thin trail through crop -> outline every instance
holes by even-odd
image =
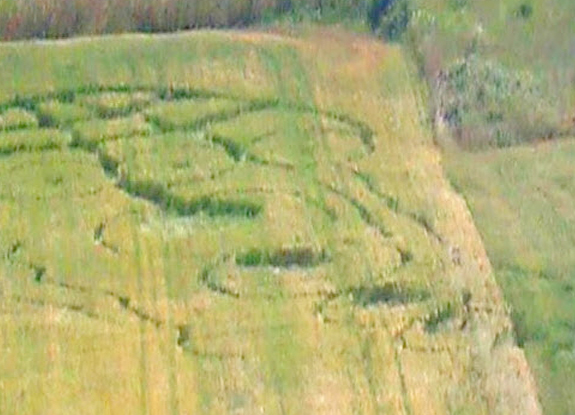
[[[309,105],[292,103],[285,99],[258,99],[250,101],[233,95],[207,90],[169,87],[165,88],[90,85],[82,88],[26,97],[16,97],[8,102],[0,103],[0,109],[18,108],[32,112],[40,118],[40,104],[47,101],[55,101],[63,103],[74,103],[84,97],[113,93],[149,93],[155,95],[155,102],[177,102],[187,100],[227,99],[237,103],[237,107],[209,114],[181,127],[165,127],[153,117],[145,117],[157,132],[163,133],[175,131],[196,132],[204,131],[210,125],[233,120],[247,115],[270,110],[280,110],[284,112],[311,115],[318,119],[332,120],[346,125],[356,133],[368,156],[376,150],[374,132],[367,124],[348,115],[331,111],[321,111]],[[200,213],[215,217],[220,216],[254,219],[260,215],[264,206],[246,199],[251,194],[263,193],[272,194],[286,191],[254,188],[241,190],[242,201],[228,191],[221,195],[214,193],[194,198],[185,198],[170,190],[166,184],[153,181],[140,181],[129,178],[121,168],[122,163],[106,150],[105,143],[111,140],[116,141],[118,137],[102,137],[96,141],[84,139],[76,134],[69,145],[70,149],[88,152],[96,156],[105,175],[114,182],[116,187],[132,198],[144,200],[151,203],[165,213],[180,216],[192,216]],[[230,138],[217,135],[207,135],[207,139],[219,147],[238,165],[245,163],[294,171],[296,166],[288,162],[278,162],[261,158],[242,145]],[[399,199],[380,191],[370,177],[359,171],[353,171],[355,177],[388,208],[411,219],[442,244],[445,240],[420,216],[404,209]],[[338,196],[353,207],[367,226],[373,228],[386,240],[394,236],[367,206],[347,192],[333,185],[319,182],[320,187]],[[159,327],[164,323],[140,309],[134,307],[132,299],[103,290],[99,294],[113,298],[125,309],[141,319]],[[210,277],[217,265],[206,265],[199,277],[200,282],[214,293],[238,299],[240,294],[220,285]],[[326,207],[323,201],[294,192],[293,197],[303,197],[306,203],[320,208],[333,222],[338,220],[334,212]],[[115,255],[119,254],[119,248],[104,241],[103,228],[94,230],[94,239]],[[413,258],[412,252],[397,247],[403,266],[407,265]],[[34,274],[37,282],[56,284],[44,278],[45,269],[35,267]],[[217,181],[221,174],[233,174],[234,167],[215,173],[208,180]],[[88,287],[70,286],[62,282],[57,284],[60,288],[82,291]],[[44,117],[39,129],[52,128],[55,124]],[[17,147],[5,152],[4,156],[12,155],[29,149]],[[32,150],[38,152],[56,149],[53,145],[39,146]],[[140,109],[134,106],[120,113],[125,116]],[[129,140],[140,136],[136,134],[120,137]],[[323,151],[332,152],[323,144]],[[335,294],[327,293],[329,299]],[[8,252],[8,258],[15,253]],[[226,260],[226,253],[220,260]],[[13,252],[20,248],[15,246]],[[144,137],[153,140],[152,136]]]
[[[200,217],[209,224],[224,219],[232,223],[253,224],[267,216],[267,200],[281,197],[296,201],[305,208],[319,211],[325,222],[335,227],[344,219],[327,199],[337,199],[359,217],[360,226],[377,234],[378,241],[390,246],[398,260],[392,273],[417,262],[417,253],[395,241],[395,230],[378,211],[381,207],[406,218],[439,243],[446,244],[445,240],[424,217],[405,207],[399,198],[381,191],[380,185],[362,171],[342,166],[325,136],[332,123],[345,129],[359,157],[355,161],[374,155],[378,148],[374,131],[368,124],[347,114],[321,110],[313,105],[303,104],[284,97],[250,100],[230,94],[198,89],[113,86],[88,86],[83,88],[27,97],[18,97],[0,104],[0,111],[16,107],[29,112],[40,120],[38,127],[29,132],[55,129],[70,137],[67,142],[42,142],[27,146],[0,143],[0,162],[18,154],[68,150],[73,154],[87,154],[94,159],[109,184],[132,200],[146,203],[168,220]],[[359,310],[387,309],[391,310],[431,303],[432,292],[401,284],[370,281],[348,283],[335,287],[330,284],[314,286],[319,274],[331,272],[337,252],[329,238],[314,246],[300,243],[272,248],[246,245],[229,249],[222,245],[222,251],[198,267],[188,283],[209,294],[210,301],[237,306],[251,302],[264,305],[270,314],[246,327],[226,328],[222,321],[203,326],[205,317],[193,314],[175,319],[170,311],[161,313],[144,305],[149,282],[143,276],[144,249],[135,227],[130,229],[135,243],[136,295],[70,282],[40,263],[25,263],[32,282],[40,291],[44,286],[61,293],[66,300],[46,300],[27,295],[13,295],[12,301],[42,308],[54,308],[116,325],[127,324],[130,319],[139,325],[139,383],[142,413],[148,413],[153,380],[149,378],[151,360],[148,327],[175,337],[170,345],[169,399],[172,412],[178,413],[178,379],[174,367],[178,349],[200,366],[214,362],[248,361],[254,357],[245,350],[230,350],[218,345],[224,339],[266,338],[256,348],[272,372],[281,371],[269,378],[273,386],[268,392],[276,395],[280,412],[288,413],[289,393],[300,393],[298,382],[284,383],[282,368],[268,348],[277,336],[282,337],[278,347],[296,366],[311,357],[294,340],[302,332],[289,307],[303,307],[310,320],[318,315],[327,328],[348,323],[331,319],[326,311],[334,304],[343,304],[350,319]],[[125,155],[137,146],[137,141],[159,143],[170,138],[170,134],[179,134],[186,139],[199,141],[222,157],[226,164],[210,167],[202,177],[175,176],[164,180],[141,175]],[[293,139],[299,132],[298,128],[309,128],[312,143],[300,160],[287,150],[294,160],[257,149],[267,149],[286,134],[273,124],[264,134],[238,138],[215,129],[226,123],[242,124],[247,117],[258,117],[274,111],[288,117]],[[129,104],[124,108],[106,108],[92,112],[89,121],[102,122],[102,133],[87,134],[73,123],[66,124],[42,112],[43,104],[50,102],[79,106],[89,97],[104,99],[113,93],[130,98],[135,93],[151,94],[151,102],[142,106]],[[370,405],[381,413],[381,386],[371,362],[376,351],[375,341],[369,331],[357,326],[353,330],[364,363],[360,375],[367,385]],[[154,105],[197,102],[200,109],[208,100],[226,100],[234,106],[212,111],[180,123],[170,123],[146,109]],[[218,183],[232,178],[244,169],[261,169],[278,174],[280,184],[245,183],[242,187],[218,187]],[[101,221],[94,224],[89,238],[115,260],[123,260],[128,251],[120,242],[108,240],[108,222]],[[431,317],[422,314],[413,317],[390,339],[394,340],[418,322],[433,330],[452,316],[439,312]],[[395,350],[395,369],[400,375],[403,405],[406,415],[413,414],[406,390],[401,357]],[[5,261],[17,263],[26,246],[16,241],[3,251]],[[318,165],[325,161],[331,165],[337,183],[320,180]],[[283,285],[293,273],[301,275],[303,288],[286,289]],[[141,122],[145,126],[110,132],[106,130],[127,121]],[[355,192],[361,187],[382,205],[375,207]],[[227,281],[230,266],[239,274],[240,286]],[[174,290],[168,277],[163,275],[163,288],[170,293]],[[187,159],[177,159],[178,164],[185,172]],[[95,299],[106,306],[95,306],[85,298]],[[256,281],[264,273],[271,275],[268,281]],[[174,267],[173,260],[164,259],[164,267]],[[203,343],[198,344],[198,332],[203,329]],[[161,156],[153,154],[153,162],[161,162]],[[422,348],[423,352],[443,352],[430,348]],[[194,186],[205,189],[195,193]]]

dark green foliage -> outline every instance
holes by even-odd
[[[367,17],[370,28],[374,31],[378,29],[380,25],[382,16],[384,15],[395,2],[395,0],[374,0],[371,5],[369,9]]]
[[[327,115],[335,120],[348,124],[356,129],[357,129],[360,139],[366,149],[368,153],[373,153],[375,149],[374,131],[371,129],[369,125],[359,120],[353,118],[348,115],[334,112],[327,112],[326,115]],[[300,110],[304,111],[307,109],[303,108]]]
[[[413,259],[413,255],[410,251],[401,249],[399,249],[400,258],[401,262],[402,265],[406,265],[412,261]]]
[[[45,267],[40,265],[32,265],[33,274],[33,278],[36,283],[41,283],[47,271]]]
[[[274,12],[275,18],[285,16],[292,21],[308,21],[339,22],[349,20],[359,20],[363,21],[371,6],[371,0],[276,0],[277,5]]]
[[[554,134],[560,123],[557,110],[545,95],[543,84],[529,72],[512,70],[495,61],[488,60],[476,54],[471,55],[458,61],[441,73],[437,85],[437,93],[439,97],[439,105],[443,119],[453,128],[460,144],[467,148],[480,148],[491,145],[499,147],[506,147],[520,142],[549,137]]]
[[[168,214],[174,214],[178,216],[192,216],[203,213],[210,217],[226,216],[235,217],[253,218],[260,214],[262,210],[262,206],[250,201],[219,199],[214,197],[206,196],[196,198],[188,199],[170,192],[164,185],[150,181],[137,181],[121,180],[119,186],[133,197],[137,197],[151,202]]]
[[[26,152],[40,151],[64,148],[69,142],[70,138],[68,134],[59,130],[51,129],[38,130],[34,129],[24,130],[11,131],[0,133],[0,154],[9,155],[19,151],[28,151]]]
[[[511,315],[514,324],[513,326],[515,338],[518,346],[522,348],[525,347],[525,343],[529,340],[529,330],[526,324],[524,313],[522,313],[516,310],[512,310]]]
[[[373,286],[361,286],[350,289],[349,292],[353,302],[357,305],[364,307],[379,305],[383,304],[390,305],[397,305],[424,301],[430,297],[429,292],[419,289],[404,287],[394,283],[386,283],[388,284]]]
[[[177,328],[178,333],[177,338],[177,345],[185,349],[191,347],[192,341],[192,328],[190,324],[185,324],[183,325],[178,325]]]
[[[407,28],[410,20],[411,12],[409,0],[375,0],[372,4],[367,14],[367,20],[372,31],[378,34],[388,41],[395,41],[399,40]]]
[[[293,11],[293,4],[292,0],[279,0],[276,5],[276,13],[282,14]]]
[[[211,137],[212,142],[224,148],[224,149],[230,158],[237,162],[244,160],[247,156],[248,153],[246,148],[240,144],[230,139],[218,136]]]
[[[72,104],[54,100],[46,102],[42,102],[38,106],[37,114],[39,126],[44,128],[49,127],[67,127],[72,125],[76,122],[88,119],[91,117],[91,111],[87,108]]]
[[[516,15],[524,19],[528,19],[532,16],[533,12],[533,6],[529,3],[522,3],[518,8],[516,12]]]
[[[462,9],[466,7],[468,2],[468,0],[449,0],[449,5],[451,9],[457,11]]]
[[[11,245],[5,253],[4,257],[6,260],[11,261],[16,257],[21,250],[23,245],[21,241],[17,241]]]
[[[249,267],[261,266],[288,267],[302,267],[304,268],[315,267],[329,260],[328,256],[324,250],[318,251],[308,247],[299,247],[297,248],[285,248],[274,251],[266,251],[258,249],[253,249],[243,254],[236,256],[236,263],[239,265]]]
[[[389,41],[398,41],[407,29],[411,15],[411,11],[408,0],[396,0],[386,13],[381,18],[378,30],[376,32],[380,34],[383,38]]]
[[[431,333],[437,332],[441,325],[441,324],[446,322],[454,316],[455,311],[453,305],[449,302],[440,306],[426,319],[425,324],[425,328],[426,332]]]
[[[99,157],[99,161],[105,174],[109,177],[114,178],[118,175],[119,169],[119,162],[113,158],[109,156],[103,152],[99,152],[98,157]],[[88,150],[93,151],[96,149],[94,148],[88,148]]]
[[[373,177],[368,174],[361,172],[355,172],[355,176],[361,181],[362,181],[369,190],[371,192],[384,201],[387,207],[395,212],[399,212],[400,210],[398,197],[388,194],[382,192],[378,189],[376,181]]]

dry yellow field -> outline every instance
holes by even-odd
[[[213,32],[157,36],[130,35],[60,42],[10,43],[0,45],[0,125],[0,414],[539,414],[536,392],[522,351],[515,346],[510,319],[466,205],[447,184],[424,114],[425,91],[399,48],[326,28],[297,37],[257,33]]]

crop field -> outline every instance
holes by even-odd
[[[575,305],[573,294],[575,286],[575,257],[572,249],[575,244],[575,218],[573,210],[575,203],[575,142],[572,138],[501,150],[495,150],[474,154],[460,154],[449,163],[450,176],[466,196],[483,237],[505,297],[511,306],[519,344],[525,349],[528,360],[538,381],[543,408],[547,414],[567,415],[572,413],[575,403],[573,392],[575,388]]]
[[[8,43],[0,45],[0,287],[0,413],[5,414],[281,414],[539,414],[535,389],[522,351],[515,346],[514,331],[478,234],[463,201],[450,189],[423,115],[424,90],[400,48],[325,28],[298,38],[261,33],[217,32],[155,36],[129,35],[58,42]]]

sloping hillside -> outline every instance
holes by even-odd
[[[513,331],[479,237],[464,204],[447,184],[422,113],[422,89],[400,49],[335,31],[312,32],[298,39],[259,33],[213,32],[157,36],[136,35],[57,42],[17,43],[0,45],[0,253],[0,414],[236,413],[340,414],[538,414],[536,393],[522,352],[514,346]]]
[[[575,283],[575,255],[572,250],[575,245],[575,217],[572,208],[575,204],[575,139],[541,141],[534,145],[526,145],[503,149],[494,149],[479,153],[461,153],[449,155],[447,164],[450,177],[466,196],[484,240],[498,280],[511,307],[518,342],[525,351],[537,380],[543,408],[549,414],[571,414],[575,405],[575,397],[572,392],[575,388],[575,303],[573,299]]]

